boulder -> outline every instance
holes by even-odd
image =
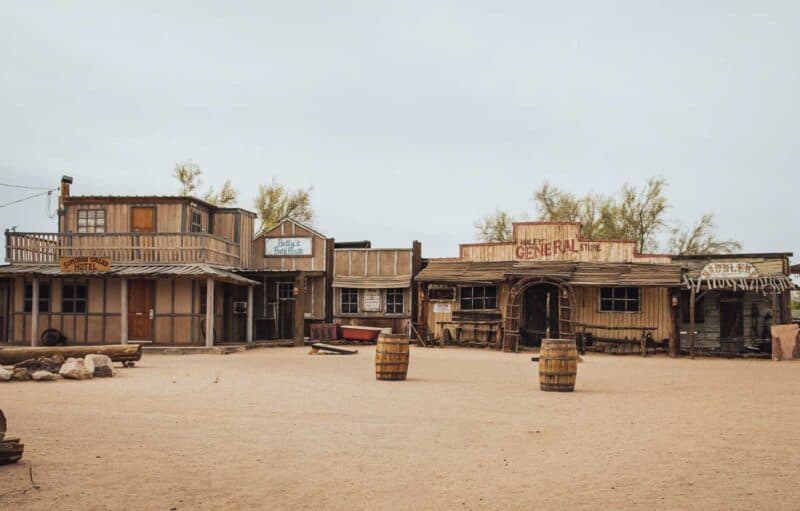
[[[63,357],[59,355],[57,355],[50,357],[43,356],[41,357],[28,359],[15,365],[14,368],[24,368],[30,373],[32,373],[40,370],[44,370],[50,372],[57,373],[64,361]]]
[[[113,377],[115,374],[112,364],[111,358],[106,355],[98,354],[89,354],[91,355],[86,355],[85,360],[90,360],[94,365],[94,377]]]
[[[12,378],[13,374],[13,370],[8,369],[0,367],[0,381],[10,381]]]
[[[79,358],[68,358],[61,367],[59,373],[62,377],[70,379],[76,379],[80,380],[93,378],[94,372],[94,366],[93,361]]]
[[[33,380],[38,381],[53,381],[58,380],[62,377],[58,374],[54,373],[44,370],[40,370],[34,372],[31,376]]]
[[[26,381],[31,379],[31,376],[25,368],[15,368],[13,371],[12,379],[18,381]]]

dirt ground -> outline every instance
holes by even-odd
[[[375,381],[372,347],[362,347],[357,356],[308,356],[306,349],[261,349],[233,355],[147,355],[136,369],[121,369],[117,378],[88,381],[0,383],[0,406],[9,418],[9,434],[22,437],[27,448],[22,463],[0,468],[0,509],[563,509],[798,509],[800,505],[800,452],[795,435],[800,428],[800,363],[742,360],[648,358],[589,355],[580,366],[575,393],[546,393],[538,390],[537,367],[526,354],[513,355],[481,350],[412,348],[408,382]],[[18,492],[30,486],[29,466],[40,489]]]

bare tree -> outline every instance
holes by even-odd
[[[607,230],[604,234],[605,239],[631,239],[635,241],[638,253],[656,249],[658,245],[657,235],[660,230],[666,226],[665,217],[669,204],[664,192],[666,187],[666,181],[662,178],[651,178],[641,190],[627,184],[622,187],[618,201],[615,207],[611,207],[610,211],[615,213],[609,217],[615,220],[614,229],[608,229],[609,225],[605,226]]]
[[[300,189],[294,191],[288,190],[285,186],[280,184],[273,178],[271,185],[260,185],[255,203],[255,208],[261,222],[259,232],[263,232],[275,226],[283,219],[288,217],[303,222],[309,222],[313,220],[314,213],[311,204],[311,196],[312,188]]]
[[[533,199],[539,212],[539,219],[543,221],[576,222],[582,223],[582,235],[588,239],[597,239],[603,237],[604,216],[608,214],[613,202],[608,198],[598,194],[588,194],[580,198],[571,193],[559,189],[546,182],[535,192]]]
[[[483,242],[504,242],[511,241],[512,237],[512,218],[509,214],[498,209],[495,213],[485,216],[474,224],[477,232],[477,238]]]
[[[187,160],[175,164],[173,175],[181,184],[180,195],[185,196],[192,195],[197,189],[201,182],[200,176],[202,175],[202,171],[197,163],[196,163],[191,160]]]
[[[224,183],[219,192],[214,192],[213,187],[210,187],[203,197],[205,201],[218,206],[229,206],[235,203],[238,198],[238,192],[232,185],[231,181],[228,178]]]
[[[669,248],[672,253],[680,255],[697,255],[708,254],[731,253],[742,249],[742,244],[736,240],[719,240],[714,233],[713,213],[707,213],[692,227],[677,226],[672,228],[669,243]]]

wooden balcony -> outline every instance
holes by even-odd
[[[232,267],[240,266],[241,262],[239,245],[223,238],[205,233],[41,233],[12,232],[6,231],[6,262],[18,264],[58,264],[60,257],[90,256],[111,258],[112,263],[174,264],[208,263]]]

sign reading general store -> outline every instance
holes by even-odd
[[[578,254],[582,252],[600,252],[601,248],[599,243],[583,241],[576,238],[570,239],[557,239],[553,240],[540,238],[524,239],[519,241],[515,248],[515,255],[517,259],[524,260],[533,260],[567,254]]]
[[[59,265],[61,273],[82,273],[86,272],[95,273],[107,272],[111,270],[111,259],[108,257],[89,257],[85,256],[75,257],[62,257],[59,258]]]
[[[265,243],[265,256],[276,256],[280,257],[295,256],[313,256],[312,249],[313,246],[311,237],[279,237],[277,238],[266,238]]]

